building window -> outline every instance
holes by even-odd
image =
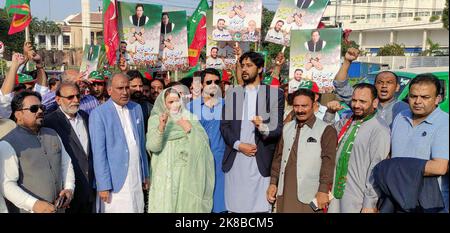
[[[38,35],[38,41],[39,45],[45,45],[46,43],[46,39],[45,35]]]
[[[435,15],[442,15],[443,12],[441,11],[433,11],[432,13],[433,17]]]
[[[366,16],[368,17],[366,18],[371,19],[380,19],[381,18],[381,14],[370,14]]]
[[[70,37],[71,36],[65,35],[63,37],[63,45],[66,46],[70,46]]]
[[[50,36],[51,40],[51,45],[56,45],[57,43],[57,39],[55,38],[58,38],[54,35],[52,35]]]
[[[342,16],[338,16],[338,20],[350,20],[350,16],[348,15],[344,15]]]
[[[367,3],[367,0],[353,0],[353,3],[357,4],[360,3]]]
[[[91,43],[90,44],[94,42],[94,37],[95,39],[94,34],[95,36],[94,32],[91,32]]]
[[[411,12],[402,12],[404,13],[399,13],[399,17],[413,17],[413,13]]]
[[[366,17],[366,15],[353,15],[353,17],[351,17],[355,20],[360,19],[365,19]]]
[[[417,12],[416,11],[415,16],[430,16],[430,12]]]
[[[383,16],[383,18],[397,18],[397,13],[384,13]]]
[[[373,3],[382,2],[382,0],[368,0],[369,3]]]
[[[321,21],[330,21],[330,17],[322,17]]]

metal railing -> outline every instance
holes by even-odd
[[[358,61],[362,62],[382,64],[385,64],[389,66],[389,69],[404,69],[420,67],[438,67],[449,66],[449,56],[368,56],[366,57],[358,57]]]

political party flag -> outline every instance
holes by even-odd
[[[188,38],[189,52],[188,50],[189,56],[189,65],[192,67],[197,65],[201,51],[206,44],[207,31],[206,26],[206,12],[209,8],[207,0],[201,0],[196,10],[189,19],[188,24]]]
[[[104,30],[104,34],[105,50],[109,65],[114,65],[117,59],[116,52],[119,46],[118,20],[117,9],[117,0],[103,0],[103,14]]]
[[[29,25],[32,20],[30,8],[30,0],[7,0],[4,8],[7,12],[9,14],[13,14],[13,18],[7,35],[11,35],[22,31]]]

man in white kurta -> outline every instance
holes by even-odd
[[[126,136],[126,142],[129,149],[129,166],[125,182],[121,190],[117,193],[111,192],[111,203],[102,202],[104,205],[100,212],[109,213],[144,213],[144,200],[141,183],[142,184],[139,153],[139,148],[133,133],[130,117],[130,114],[126,105],[122,107],[114,103],[115,108],[119,116],[120,122]]]
[[[95,109],[90,115],[89,122],[90,136],[92,144],[94,168],[98,194],[97,201],[97,212],[106,213],[144,213],[144,204],[143,187],[147,190],[148,184],[148,162],[145,147],[144,122],[142,110],[139,104],[130,101],[130,93],[128,77],[122,74],[116,74],[108,81],[108,92],[111,97],[108,101]]]

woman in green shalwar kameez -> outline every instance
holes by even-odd
[[[212,153],[209,147],[209,140],[207,135],[195,116],[185,109],[181,102],[180,95],[173,89],[170,88],[165,90],[160,94],[155,102],[148,125],[146,148],[151,154],[150,184],[148,213],[210,213],[212,209],[214,184],[214,161]]]

